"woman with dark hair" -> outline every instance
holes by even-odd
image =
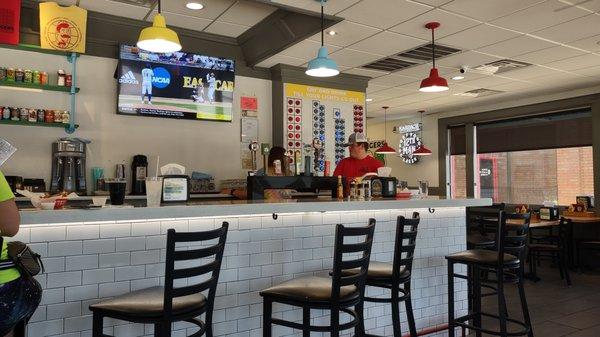
[[[19,272],[9,260],[8,255],[7,243],[4,237],[11,237],[17,234],[19,230],[20,220],[19,212],[16,205],[13,194],[2,172],[0,172],[0,336],[11,337],[13,336],[18,337],[24,336],[24,326],[37,308],[40,302],[42,290],[38,282],[31,277],[22,276]]]

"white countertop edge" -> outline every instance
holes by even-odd
[[[139,221],[164,221],[187,218],[210,217],[220,217],[254,215],[324,212],[330,211],[335,212],[368,210],[407,209],[453,207],[488,206],[492,204],[492,200],[488,198],[476,199],[432,199],[394,200],[360,201],[330,201],[275,203],[221,204],[167,206],[152,208],[143,207],[137,208],[108,208],[104,209],[47,211],[41,210],[20,212],[22,225],[85,223],[107,223]]]

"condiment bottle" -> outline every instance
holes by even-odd
[[[60,69],[57,73],[58,73],[57,85],[60,86],[65,86],[66,79],[66,75],[64,70]]]
[[[350,200],[355,200],[356,198],[357,189],[357,185],[355,180],[352,180],[351,184],[350,182],[350,194],[349,196]]]
[[[344,195],[343,186],[343,180],[341,175],[339,176],[338,177],[337,194],[337,199],[339,200],[343,199]]]

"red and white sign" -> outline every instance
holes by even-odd
[[[257,111],[258,104],[257,99],[256,97],[243,97],[245,96],[241,97],[241,110],[252,111]]]

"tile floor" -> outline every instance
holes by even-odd
[[[571,272],[572,286],[568,287],[565,281],[561,280],[557,269],[548,267],[548,262],[537,270],[542,280],[536,283],[526,280],[526,295],[532,320],[535,337],[558,337],[562,336],[577,337],[600,337],[600,271],[588,271],[584,274]],[[509,309],[509,316],[522,319],[518,294],[514,285],[507,285],[506,290]],[[497,313],[497,298],[491,296],[483,298],[483,307],[486,312]],[[509,332],[519,328],[509,326]],[[493,322],[488,322],[489,326],[498,325]]]

